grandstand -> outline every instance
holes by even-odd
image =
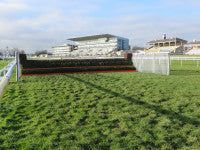
[[[148,49],[144,51],[146,52],[144,53],[161,52],[168,52],[176,54],[183,54],[184,50],[184,46],[183,45],[187,43],[187,41],[179,38],[168,38],[167,40],[166,35],[167,34],[164,34],[162,39],[158,40],[154,40],[147,43],[147,44],[153,46]]]
[[[200,55],[200,41],[198,41],[194,40],[194,41],[189,43],[185,45],[187,48],[188,50],[184,53],[187,55]]]
[[[62,55],[63,56],[101,56],[116,55],[122,50],[126,51],[130,49],[129,40],[129,39],[113,35],[109,34],[103,34],[99,35],[95,35],[82,37],[71,38],[67,40],[74,41],[75,45],[71,45],[55,46],[53,48],[53,55],[56,56]]]
[[[64,56],[68,55],[73,51],[77,49],[75,45],[65,44],[61,46],[56,46],[52,47],[53,51],[53,55],[56,56]]]
[[[200,49],[192,49],[188,51],[184,54],[187,55],[200,55]]]

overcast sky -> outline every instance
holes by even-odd
[[[0,48],[10,47],[21,48],[31,51],[46,49],[50,51],[52,46],[61,45],[67,42],[66,39],[73,37],[86,36],[90,35],[108,33],[129,38],[131,46],[145,46],[145,43],[151,40],[161,38],[162,34],[166,33],[168,37],[179,37],[191,41],[194,39],[200,40],[200,0],[68,0],[0,0]]]

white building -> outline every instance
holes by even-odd
[[[122,50],[129,50],[130,46],[129,45],[129,39],[121,37],[108,34],[100,34],[102,35],[97,35],[81,37],[67,39],[73,41],[74,41],[76,46],[77,46],[77,49],[73,48],[72,49],[72,45],[68,45],[62,46],[53,47],[53,54],[58,56],[61,55],[71,55],[78,56],[76,55],[83,56],[91,56],[102,55],[106,55]]]
[[[73,45],[72,47],[72,45],[67,45],[65,44],[61,46],[56,46],[52,47],[53,51],[53,55],[56,56],[66,56],[70,54],[72,50]]]
[[[162,39],[156,40],[151,41],[146,44],[151,45],[151,47],[147,50],[143,51],[147,53],[150,52],[168,52],[176,54],[183,54],[184,48],[184,44],[188,43],[186,42],[188,41],[178,38],[167,38],[165,33],[164,35],[163,33],[163,35]]]
[[[187,44],[185,46],[187,50],[185,52],[186,55],[200,55],[200,41],[198,41],[194,40],[194,41]]]

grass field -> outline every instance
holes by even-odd
[[[195,60],[182,60],[182,66],[181,64],[181,60],[172,60],[171,63],[170,70],[170,74],[173,75],[200,75],[200,61],[198,66],[197,64],[199,63]]]
[[[22,77],[18,83],[11,81],[0,103],[0,149],[134,149],[199,149],[200,145],[200,96],[199,92],[200,86],[200,74],[192,75],[180,75],[176,74],[168,76],[145,73],[102,73],[98,74],[73,74],[61,75]]]
[[[10,61],[8,61],[0,60],[0,70],[4,68]]]

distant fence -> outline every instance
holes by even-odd
[[[132,59],[133,63],[133,64],[138,72],[146,72],[160,74],[169,75],[170,73],[170,57],[169,53],[133,53]]]
[[[181,61],[186,60],[190,60],[198,62],[200,61],[200,57],[170,57],[170,60],[180,60]]]

